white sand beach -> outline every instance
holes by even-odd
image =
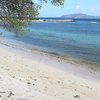
[[[28,52],[28,50],[21,50],[14,48],[13,48],[0,44],[0,100],[100,100],[100,76],[99,72],[95,71],[94,71],[91,69],[84,67],[84,65],[80,65],[70,61],[64,61],[59,58],[49,56],[49,55],[44,53],[35,51],[31,52]]]

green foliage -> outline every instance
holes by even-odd
[[[18,35],[24,31],[26,25],[30,23],[30,21],[34,19],[38,16],[39,12],[38,12],[42,5],[40,5],[33,2],[35,1],[31,0],[0,0],[0,21],[1,19],[4,24],[5,28],[6,28],[10,31],[15,31],[16,33],[16,35]],[[59,6],[63,5],[64,1],[65,0],[39,0],[39,2],[43,2],[45,3],[50,2],[54,5]]]
[[[40,1],[45,3],[49,2],[54,5],[57,6],[62,6],[64,4],[64,0],[40,0]]]

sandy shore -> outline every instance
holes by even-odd
[[[44,19],[46,20],[42,19],[38,19],[40,20],[32,20],[32,22],[74,22],[74,20],[70,19],[64,19],[66,20],[61,19],[57,20],[59,19]]]
[[[100,73],[92,70],[83,66],[83,65],[76,64],[73,62],[64,61],[59,58],[49,56],[49,55],[44,53],[35,51],[31,52],[30,52],[27,50],[22,50],[13,48],[0,44],[0,100],[100,100]]]

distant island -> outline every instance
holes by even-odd
[[[93,16],[81,13],[76,13],[78,14],[74,14],[64,15],[60,17],[63,18],[74,18],[87,19],[100,19],[100,16]]]

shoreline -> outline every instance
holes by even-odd
[[[100,75],[99,77],[100,73],[99,74],[95,71],[93,71],[88,68],[84,68],[84,66],[72,62],[66,61],[63,60],[63,59],[53,56],[52,56],[49,54],[37,51],[36,50],[32,51],[31,51],[25,48],[18,48],[7,45],[1,44],[0,42],[0,91],[1,99],[4,100],[13,100],[11,99],[18,100],[68,100],[74,100],[78,99],[83,100],[100,100]]]
[[[32,20],[32,22],[63,22],[61,23],[66,22],[76,22],[72,19],[70,19],[62,20],[64,19],[60,20],[62,19],[57,20],[59,19],[40,19],[38,20]]]
[[[57,52],[54,50],[55,51],[45,48],[46,47],[42,48],[41,47],[34,45],[30,45],[32,44],[21,41],[16,40],[7,38],[5,37],[1,38],[0,39],[0,43],[5,45],[10,46],[14,48],[18,48],[21,49],[22,48],[27,49],[31,51],[35,51],[33,50],[40,52],[46,53],[46,54],[60,58],[64,60],[71,61],[71,62],[76,63],[81,65],[81,64],[85,66],[88,66],[92,69],[98,71],[100,71],[100,62],[96,61],[93,59],[86,60],[85,58],[80,57],[66,53],[60,52],[57,51]]]
[[[43,62],[44,62],[47,64],[51,63],[50,64],[51,68],[53,66],[55,66],[55,68],[63,71],[66,72],[72,73],[73,75],[80,76],[80,77],[88,79],[93,81],[100,82],[99,78],[100,76],[100,70],[99,66],[93,65],[91,64],[93,63],[88,63],[88,61],[86,62],[85,60],[85,62],[82,60],[77,59],[70,57],[65,57],[59,54],[54,53],[50,52],[37,49],[31,49],[27,47],[23,46],[21,45],[23,44],[19,44],[19,43],[15,45],[11,44],[1,43],[1,40],[0,43],[0,47],[4,47],[3,48],[8,50],[10,52],[17,53],[19,55],[25,56],[25,59],[27,56],[27,58],[38,61],[39,62],[40,60],[38,59],[42,59],[42,57],[44,58]],[[48,63],[46,62],[44,61],[46,60],[50,60],[51,61]],[[92,76],[90,78],[90,75],[94,75]],[[71,66],[72,67],[67,67],[67,66]],[[35,55],[35,60],[34,58]],[[58,66],[55,65],[57,64]],[[53,61],[53,65],[52,63]]]
[[[93,70],[96,71],[100,72],[100,64],[95,62],[90,61],[88,60],[87,62],[87,60],[76,57],[70,56],[72,55],[67,55],[65,56],[59,53],[56,53],[52,51],[43,50],[37,47],[32,48],[30,44],[26,44],[28,46],[22,46],[25,45],[25,43],[23,42],[19,42],[15,40],[10,40],[9,42],[9,39],[6,43],[5,40],[3,42],[1,39],[0,44],[3,45],[4,45],[11,49],[12,48],[16,49],[17,51],[19,48],[19,51],[23,50],[27,51],[31,53],[33,52],[34,54],[34,51],[40,53],[40,54],[43,53],[43,54],[48,56],[49,57],[53,57],[55,59],[59,58],[60,59],[66,63],[66,62],[69,63],[73,63],[79,65],[79,66],[82,65],[85,67],[83,68],[88,68]]]

